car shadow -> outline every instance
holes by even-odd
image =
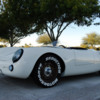
[[[77,80],[81,80],[90,78],[95,77],[96,77],[100,76],[98,72],[94,73],[87,74],[77,75],[64,77],[61,78],[61,81],[67,81],[65,80],[69,81],[74,80],[72,81]]]
[[[12,86],[15,85],[15,86],[27,89],[38,89],[43,88],[39,86],[33,81],[35,80],[31,78],[33,77],[29,77],[28,79],[24,79],[12,78],[4,75],[3,74],[2,79],[4,82],[4,83],[9,84]],[[61,78],[56,86],[54,86],[55,88],[61,86],[65,84],[74,83],[75,82],[88,80],[92,78],[99,77],[100,77],[98,73],[94,73],[90,74],[80,75],[75,76],[71,76],[63,77]]]
[[[92,82],[92,79],[100,78],[100,74],[97,72],[93,73],[80,75],[76,75],[72,76],[63,77],[60,79],[58,84],[59,86],[63,84],[63,85],[69,83],[67,84],[72,83],[76,82],[76,83],[80,82],[84,81],[83,82],[91,80]]]

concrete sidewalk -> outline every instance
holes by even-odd
[[[32,78],[24,80],[22,79],[11,78],[0,74],[0,100],[100,100],[100,78],[99,74],[95,73],[93,73],[93,74],[77,76],[69,77],[62,78],[57,85],[51,88],[43,88],[36,85],[32,79]]]

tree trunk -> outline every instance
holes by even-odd
[[[13,47],[13,45],[14,44],[10,43],[10,47]]]
[[[12,33],[9,39],[10,47],[13,47],[13,33]]]

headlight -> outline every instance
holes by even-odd
[[[14,55],[12,59],[13,62],[17,62],[22,56],[24,51],[23,49],[21,49],[17,50],[14,54]]]

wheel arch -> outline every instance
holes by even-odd
[[[53,55],[57,57],[61,64],[61,72],[62,74],[65,70],[65,64],[62,58],[58,55],[54,53],[49,52],[47,53],[46,53],[40,56],[36,62],[33,69],[31,74],[32,74],[36,65],[43,56],[48,55]]]

